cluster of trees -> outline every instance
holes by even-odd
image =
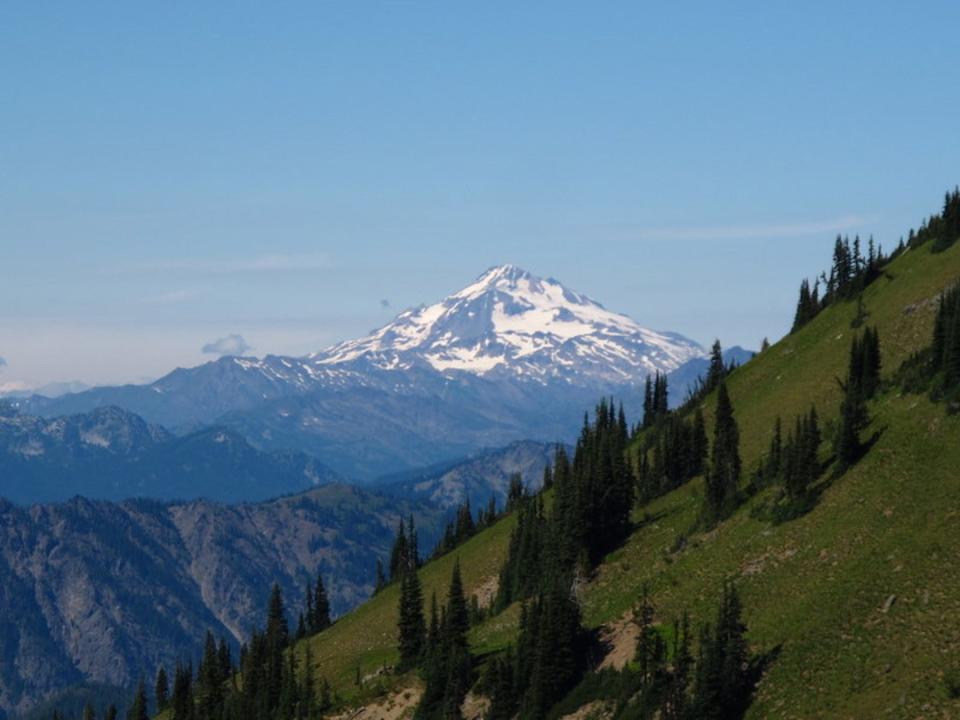
[[[722,347],[719,340],[715,340],[711,348],[709,365],[706,374],[698,378],[681,407],[679,409],[681,413],[686,413],[698,405],[725,380],[728,375],[738,367],[736,360],[731,359],[730,363],[724,363]]]
[[[92,704],[88,702],[83,709],[82,716],[82,720],[97,720],[96,712]],[[105,720],[118,720],[118,711],[116,705],[112,704],[108,706],[104,716]],[[51,716],[52,720],[66,720],[66,716],[59,710],[54,710]],[[136,720],[140,720],[140,715],[134,716]],[[138,697],[141,693],[141,690],[138,686]],[[146,695],[145,690],[142,690],[143,698]]]
[[[593,423],[586,420],[571,461],[562,447],[558,447],[543,485],[554,493],[552,506],[548,512],[542,494],[520,498],[516,506],[517,519],[503,567],[495,607],[502,608],[517,600],[523,601],[517,646],[491,662],[485,682],[491,695],[490,719],[509,718],[540,719],[577,681],[583,672],[583,634],[579,605],[573,592],[578,578],[610,550],[623,542],[630,529],[629,513],[633,503],[633,478],[625,457],[629,433],[622,407],[617,412],[612,402],[603,401],[596,409]],[[667,385],[660,383],[661,398]]]
[[[425,682],[424,693],[414,715],[415,720],[454,720],[461,717],[461,707],[467,693],[473,683],[474,659],[469,648],[467,635],[470,625],[470,616],[462,582],[459,559],[453,569],[447,599],[443,608],[438,610],[436,595],[432,594],[430,619],[421,661],[422,675]]]
[[[703,509],[701,515],[701,522],[706,525],[711,525],[729,516],[737,506],[740,497],[739,488],[742,466],[742,462],[739,451],[739,430],[725,381],[721,381],[718,387],[713,438],[710,455],[710,462],[706,477]]]
[[[389,581],[384,572],[382,560],[377,559],[374,594],[378,593],[389,583],[399,580],[406,574],[407,570],[419,568],[422,564],[419,552],[418,537],[414,519],[411,514],[407,523],[401,516],[399,521],[398,528],[391,550],[389,561]]]
[[[646,502],[676,488],[704,472],[709,449],[704,417],[698,406],[692,416],[685,419],[681,413],[672,412],[662,417],[651,429],[647,431],[639,442],[637,469],[637,486],[638,500]]]
[[[164,668],[159,669],[155,689],[157,710],[168,710],[174,720],[273,720],[280,718],[299,720],[316,720],[332,705],[329,685],[325,681],[317,683],[309,645],[305,649],[302,666],[297,653],[293,651],[285,604],[279,585],[274,585],[271,592],[265,628],[254,632],[249,642],[241,649],[239,665],[234,663],[229,646],[222,638],[218,644],[211,633],[207,634],[203,656],[195,673],[191,663],[177,663],[171,691]],[[310,591],[311,602],[300,616],[305,632],[318,632],[331,624],[324,586],[318,579],[315,591]],[[142,682],[127,720],[146,720],[147,701]],[[237,683],[238,673],[243,677],[243,683]]]
[[[500,516],[497,507],[496,498],[491,496],[485,508],[480,508],[475,521],[468,497],[455,510],[454,517],[445,526],[444,532],[431,555],[431,560],[450,552],[460,546],[479,531],[494,524]],[[513,492],[514,484],[518,483],[522,490],[523,485],[519,475],[511,477],[511,492]]]
[[[622,407],[617,413],[612,402],[603,401],[596,407],[594,423],[586,419],[571,462],[563,447],[558,447],[544,484],[554,492],[552,511],[546,513],[541,496],[523,497],[515,504],[518,520],[511,537],[507,558],[501,572],[496,606],[502,608],[514,601],[526,598],[549,586],[558,572],[589,569],[610,550],[619,545],[630,532],[630,514],[634,499],[634,478],[625,456],[629,433]]]
[[[935,320],[931,353],[931,369],[934,375],[940,378],[939,389],[946,394],[953,394],[960,385],[960,282],[945,291],[941,296]]]
[[[879,245],[875,247],[872,237],[868,240],[866,256],[862,251],[859,236],[853,239],[837,237],[834,245],[833,260],[829,275],[823,272],[813,285],[806,279],[802,281],[792,330],[796,331],[811,320],[825,307],[838,300],[848,300],[858,295],[875,279],[880,275],[884,266],[908,248],[915,248],[932,241],[932,252],[941,252],[952,246],[960,237],[960,189],[946,192],[941,212],[933,215],[923,222],[918,230],[909,230],[906,245],[902,239],[894,252],[886,257]]]
[[[492,700],[487,720],[506,720],[518,716],[524,720],[540,720],[577,682],[584,670],[584,637],[579,606],[571,591],[572,572],[553,572],[546,586],[541,588],[533,599],[521,606],[520,628],[515,652],[511,649],[491,662],[488,670],[486,684]]]
[[[589,673],[549,715],[554,717],[570,713],[594,700],[603,701],[605,717],[615,720],[633,720],[653,718],[664,720],[732,720],[743,717],[750,703],[757,678],[768,658],[751,656],[745,636],[747,629],[742,616],[742,606],[734,585],[726,584],[720,596],[715,621],[701,625],[696,636],[696,651],[689,616],[685,613],[669,627],[657,626],[654,620],[656,612],[645,589],[640,605],[634,610],[637,638],[633,662],[621,670],[605,669]],[[509,675],[501,677],[503,661],[493,666],[486,685],[493,688],[494,703],[488,716],[499,720],[517,715],[496,714],[496,687],[509,681]],[[532,717],[525,713],[521,704],[519,718]]]
[[[668,387],[667,376],[657,371],[654,377],[647,375],[645,382],[645,390],[643,410],[642,428],[646,429],[652,427],[668,413]]]
[[[418,668],[425,682],[424,693],[415,712],[416,720],[459,718],[461,705],[473,681],[473,659],[468,646],[467,633],[471,624],[471,615],[464,591],[459,560],[454,565],[446,602],[442,609],[438,607],[436,594],[432,594],[429,625],[424,620],[422,590],[417,570],[413,567],[406,570],[401,579],[398,628],[399,671],[403,672]]]
[[[875,246],[872,236],[868,241],[866,255],[862,253],[860,237],[856,236],[852,242],[847,236],[842,238],[838,235],[834,243],[833,259],[829,275],[823,272],[813,285],[806,279],[802,280],[793,324],[792,332],[797,330],[811,320],[823,309],[834,302],[851,299],[857,296],[880,275],[882,267],[890,260],[883,255],[882,247]]]
[[[934,323],[931,345],[924,350],[916,353],[903,363],[897,372],[896,381],[908,392],[924,392],[931,389],[931,398],[935,401],[946,401],[949,413],[960,412],[960,282],[944,290],[940,297]]]
[[[866,404],[875,394],[880,385],[881,356],[879,335],[876,329],[867,328],[861,337],[854,337],[851,346],[846,380],[840,383],[843,393],[840,409],[840,419],[834,445],[837,458],[837,473],[843,472],[857,462],[862,454],[864,446],[859,435],[870,422]]]
[[[688,720],[710,718],[740,718],[749,703],[753,687],[749,653],[745,635],[747,628],[742,618],[742,605],[734,587],[728,584],[723,587],[715,623],[702,625],[699,631],[697,656],[692,653],[690,623],[687,614],[673,624],[671,645],[668,652],[668,644],[653,623],[654,609],[645,592],[640,607],[635,612],[638,634],[634,668],[624,672],[624,679],[633,691],[624,694],[617,717],[660,717],[666,720]]]
[[[330,613],[330,605],[326,590],[321,576],[318,575],[315,585],[307,584],[305,596],[305,610],[299,614],[296,638],[298,640],[318,634],[328,628],[332,623]]]
[[[946,192],[941,212],[930,217],[923,223],[917,231],[910,229],[907,245],[912,248],[923,244],[929,241],[933,241],[932,250],[938,252],[948,249],[960,238],[960,189],[956,188],[951,192]]]
[[[794,500],[802,500],[806,497],[810,487],[821,474],[821,466],[818,456],[822,438],[817,411],[812,405],[809,412],[804,415],[796,417],[793,429],[783,438],[781,418],[776,417],[770,446],[757,471],[754,482],[759,487],[775,484],[781,484],[789,497]]]

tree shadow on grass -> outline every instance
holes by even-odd
[[[821,497],[834,483],[864,458],[876,444],[888,428],[884,427],[873,433],[869,439],[862,444],[856,460],[845,467],[841,467],[836,456],[832,456],[822,463],[816,477],[804,494],[798,497],[790,497],[783,489],[768,502],[752,509],[751,516],[777,525],[803,517],[818,505]]]

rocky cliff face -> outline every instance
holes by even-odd
[[[349,608],[370,594],[376,557],[387,553],[399,514],[413,510],[410,505],[341,485],[329,485],[301,495],[258,504],[227,506],[205,501],[168,504],[144,500],[115,503],[77,498],[66,503],[23,508],[0,500],[0,713],[23,710],[52,693],[82,681],[129,687],[142,673],[151,678],[160,664],[172,665],[178,657],[195,658],[207,629],[239,643],[262,618],[271,584],[279,581],[293,609],[301,604],[304,585],[318,571],[324,574],[335,614]],[[427,537],[434,515],[417,514]]]

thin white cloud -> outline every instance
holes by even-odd
[[[159,260],[139,264],[134,268],[140,270],[182,272],[209,274],[227,274],[302,271],[326,269],[330,267],[330,261],[326,256],[313,254],[271,254],[246,258],[187,258]]]
[[[738,224],[711,226],[674,226],[639,228],[632,231],[643,239],[674,240],[704,240],[773,239],[794,238],[843,232],[860,228],[875,220],[875,218],[853,214],[819,221],[770,223],[760,224]]]
[[[196,290],[191,290],[181,289],[147,297],[141,301],[148,304],[170,304],[182,302],[195,298],[198,294]]]
[[[205,354],[212,354],[222,356],[240,356],[252,348],[240,334],[231,334],[208,343],[203,346],[201,352]]]

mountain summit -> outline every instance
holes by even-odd
[[[259,450],[307,452],[344,477],[366,479],[461,458],[486,448],[502,447],[522,439],[543,442],[572,441],[584,413],[603,395],[615,395],[635,417],[642,405],[644,379],[653,372],[677,373],[705,360],[703,348],[681,335],[650,330],[552,279],[543,279],[513,265],[503,265],[488,269],[472,283],[436,303],[406,310],[372,334],[305,357],[226,357],[192,368],[178,369],[148,385],[98,388],[53,399],[38,397],[15,401],[25,412],[46,417],[83,413],[106,404],[121,407],[183,435],[213,425],[231,428]],[[685,388],[682,384],[672,385],[681,397]]]
[[[585,385],[640,383],[649,373],[672,371],[691,359],[705,355],[701,346],[679,335],[648,330],[625,315],[612,312],[590,298],[569,289],[553,278],[542,279],[514,265],[501,265],[488,269],[473,283],[437,303],[404,311],[387,325],[364,338],[341,343],[308,359],[320,365],[336,365],[363,360],[381,369],[405,369],[424,363],[438,372],[463,371],[485,376],[506,376],[543,381],[558,379]]]

